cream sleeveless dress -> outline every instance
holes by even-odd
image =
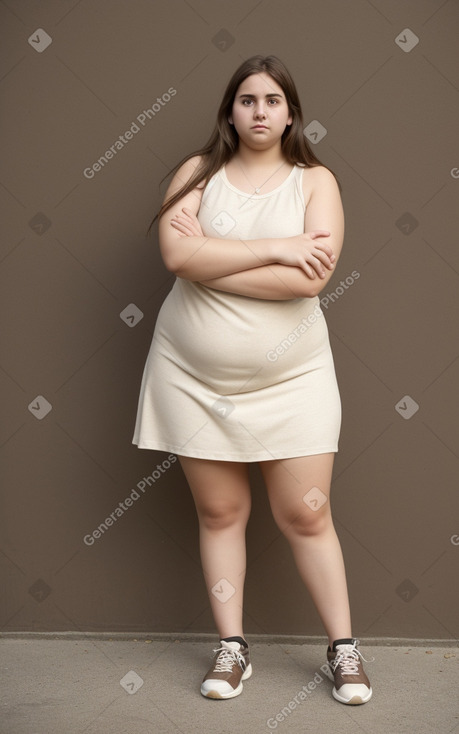
[[[158,316],[150,349],[143,372],[133,442],[139,447],[206,459],[248,462],[288,458],[337,451],[341,420],[341,404],[325,318],[321,310],[319,297],[284,300],[264,300],[219,291],[177,277],[174,285],[164,302]],[[305,203],[302,188],[303,166],[296,165],[282,184],[268,193],[250,195],[235,188],[229,181],[224,167],[217,172],[205,187],[198,217],[205,236],[242,240],[288,237],[304,232]]]

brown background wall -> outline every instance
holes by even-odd
[[[458,227],[459,157],[458,55],[459,3],[454,0],[311,0],[211,2],[207,0],[38,2],[6,0],[0,7],[2,29],[3,161],[0,192],[4,230],[0,267],[2,345],[0,380],[3,391],[0,459],[2,474],[0,630],[77,631],[214,631],[200,567],[195,511],[178,461],[167,467],[167,455],[138,449],[131,444],[140,381],[158,310],[174,280],[161,263],[156,234],[148,240],[143,235],[164,193],[158,183],[178,160],[207,140],[226,81],[241,61],[257,52],[282,57],[298,84],[306,122],[319,121],[328,131],[314,150],[341,178],[347,226],[345,245],[338,271],[321,298],[335,294],[325,307],[344,410],[340,449],[335,462],[332,503],[347,565],[355,634],[364,637],[457,638],[458,485]],[[320,621],[298,577],[288,547],[271,518],[257,466],[252,467],[254,507],[248,530],[248,570],[246,590],[246,633],[323,635]],[[83,541],[149,475],[151,484],[98,540],[89,545]],[[139,129],[92,179],[84,174],[135,122]],[[172,87],[177,93],[141,125],[138,118]],[[339,283],[355,270],[360,274],[345,290]],[[45,49],[44,31],[53,39]]]

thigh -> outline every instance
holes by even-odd
[[[178,456],[194,499],[198,516],[213,516],[217,517],[223,515],[229,517],[235,513],[250,513],[251,499],[248,465],[244,463],[201,459],[197,458]]]
[[[288,459],[259,462],[266,486],[273,516],[280,528],[284,531],[290,526],[314,526],[330,515],[330,490],[334,457],[334,452],[303,457],[297,457]]]

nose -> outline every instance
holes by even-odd
[[[255,107],[254,110],[254,114],[255,118],[259,119],[262,118],[266,118],[266,112],[264,108],[264,103],[263,101],[259,101]]]

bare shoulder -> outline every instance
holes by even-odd
[[[302,185],[306,206],[314,193],[318,191],[322,193],[335,193],[340,191],[334,174],[327,168],[321,165],[313,166],[304,169]]]

